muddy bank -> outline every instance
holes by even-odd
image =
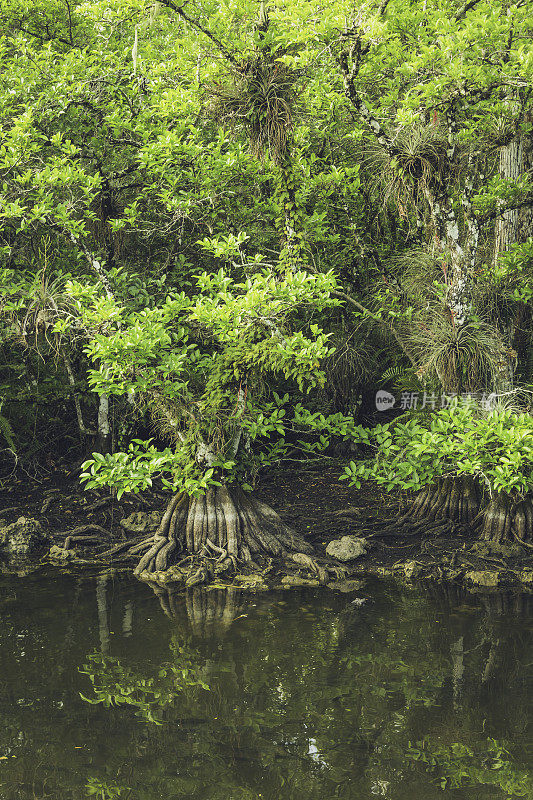
[[[274,508],[281,518],[312,544],[317,554],[315,570],[308,565],[270,559],[262,560],[260,571],[252,574],[245,567],[217,572],[215,565],[198,579],[221,585],[230,583],[255,590],[302,585],[313,586],[325,583],[342,591],[350,591],[351,580],[355,591],[357,579],[368,575],[391,576],[408,581],[428,579],[460,583],[475,591],[498,591],[504,589],[533,590],[533,549],[518,544],[504,545],[478,541],[468,528],[458,528],[453,536],[425,536],[423,532],[412,536],[381,536],[379,528],[354,550],[353,543],[369,519],[380,520],[390,518],[405,508],[407,499],[398,494],[386,494],[372,485],[357,489],[337,480],[343,466],[339,463],[297,471],[279,470],[265,475],[256,490],[256,496]],[[154,491],[135,497],[123,497],[120,501],[108,494],[82,491],[74,472],[65,469],[45,477],[38,483],[20,479],[0,490],[0,534],[3,538],[3,571],[31,571],[51,562],[62,570],[110,567],[131,570],[135,563],[121,558],[121,552],[134,541],[142,538],[159,519],[168,499],[166,493]],[[161,585],[189,580],[191,576],[190,564],[161,573],[140,576]],[[34,546],[30,554],[16,549],[20,542],[12,532],[19,532],[16,523],[22,517],[33,525]],[[333,557],[343,552],[330,543],[340,540],[351,545],[355,557],[345,560]],[[15,552],[6,552],[12,544]]]

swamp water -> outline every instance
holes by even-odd
[[[193,589],[186,594],[156,596],[150,587],[129,579],[34,575],[20,579],[3,576],[0,580],[0,800],[81,800],[86,797],[143,800],[186,798],[193,800],[368,800],[375,797],[409,800],[533,798],[533,754],[530,719],[533,660],[533,596],[472,596],[452,588],[402,590],[393,585],[369,582],[358,594],[370,599],[362,606],[352,602],[354,596],[314,590],[251,594]]]

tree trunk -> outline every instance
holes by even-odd
[[[508,251],[511,247],[522,239],[522,234],[519,223],[522,215],[520,209],[514,209],[506,212],[497,218],[495,229],[494,261],[496,265],[500,255]],[[518,136],[507,144],[501,147],[499,157],[499,172],[501,178],[518,181],[524,173],[524,141],[522,136]]]
[[[517,502],[505,493],[499,493],[492,498],[476,522],[475,528],[478,532],[479,538],[496,543],[515,542],[513,541],[530,542],[533,538],[533,499],[528,497]]]
[[[98,418],[98,425],[97,442],[96,446],[99,453],[105,454],[110,451],[110,434],[109,411],[109,399],[107,395],[101,395],[99,399]]]
[[[470,476],[460,476],[441,479],[420,491],[410,507],[405,514],[386,520],[381,519],[366,525],[360,535],[375,535],[395,537],[405,535],[421,534],[425,536],[436,535],[453,535],[457,529],[457,525],[465,526],[475,532],[480,539],[497,543],[522,541],[527,547],[533,539],[533,497],[529,496],[520,500],[515,500],[505,493],[501,493],[491,498],[488,503],[483,501],[483,494],[474,478]]]
[[[407,515],[412,520],[422,519],[434,524],[440,520],[445,519],[472,527],[481,539],[500,543],[519,540],[528,542],[533,539],[533,502],[530,497],[516,502],[504,492],[494,496],[486,505],[482,505],[482,494],[474,479],[468,476],[457,478],[449,478],[442,480],[420,492]]]
[[[137,575],[165,570],[188,556],[203,556],[215,560],[216,571],[220,571],[239,562],[254,565],[254,558],[261,555],[293,558],[297,556],[298,563],[313,566],[310,557],[314,550],[303,538],[285,524],[273,509],[248,495],[238,488],[221,486],[210,487],[202,497],[190,497],[184,493],[177,494],[170,500],[156,533],[142,542],[130,548],[129,554],[141,556],[135,571]],[[196,583],[208,577],[199,575]]]
[[[525,242],[529,236],[533,235],[533,208],[528,208],[508,210],[497,218],[495,226],[494,255],[494,265],[497,266],[499,257],[512,249],[514,245]],[[499,173],[501,178],[517,182],[532,169],[533,161],[533,150],[524,135],[517,135],[509,142],[501,147],[499,157]],[[499,366],[499,378],[496,390],[499,393],[511,391],[514,383],[514,365],[512,357],[512,346],[515,337],[518,319],[517,315],[502,331],[502,355]]]
[[[439,520],[447,520],[466,525],[471,525],[479,512],[480,502],[480,493],[473,479],[468,476],[457,478],[449,478],[441,479],[419,492],[406,516],[414,520],[424,520],[430,522],[435,522]]]

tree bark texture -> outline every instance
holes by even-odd
[[[223,486],[209,488],[202,497],[190,497],[184,493],[174,495],[167,506],[159,526],[154,535],[131,547],[127,553],[141,557],[134,574],[162,571],[189,556],[205,556],[216,559],[218,563],[234,564],[238,561],[253,565],[255,555],[286,557],[292,558],[296,554],[308,560],[314,549],[298,534],[284,523],[273,509],[236,488]]]

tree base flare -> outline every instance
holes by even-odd
[[[368,534],[368,530],[361,532],[362,536],[413,536],[418,534],[426,536],[454,536],[472,525],[478,516],[481,502],[481,494],[473,479],[468,476],[456,478],[444,478],[420,491],[412,504],[406,512],[391,519],[374,522],[372,527],[376,529],[374,533]]]
[[[480,493],[473,479],[468,476],[454,478],[445,478],[428,487],[420,492],[414,502],[409,514],[411,518],[432,521],[440,519],[447,519],[460,524],[471,525],[478,514],[480,506]]]
[[[162,572],[174,566],[187,566],[187,585],[191,586],[205,581],[213,574],[221,573],[230,568],[237,571],[239,563],[258,568],[254,558],[266,556],[299,560],[324,578],[323,569],[317,566],[312,558],[313,548],[298,534],[284,523],[272,508],[245,494],[242,490],[211,486],[202,497],[190,497],[184,493],[177,494],[170,501],[155,534],[132,545],[123,555],[140,557],[134,573],[139,574]]]
[[[407,512],[391,519],[374,521],[370,526],[366,525],[361,535],[368,536],[413,536],[418,534],[427,537],[474,533],[479,539],[499,544],[517,542],[532,548],[533,534],[533,499],[529,497],[517,500],[505,493],[495,495],[487,501],[471,477],[444,479],[420,492]]]
[[[530,543],[533,538],[533,499],[527,498],[515,502],[507,495],[503,493],[492,498],[474,525],[480,539],[498,544],[517,541],[531,547]]]

